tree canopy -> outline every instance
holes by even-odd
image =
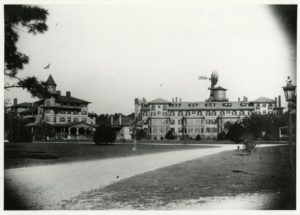
[[[29,63],[29,57],[26,55],[18,51],[17,44],[19,37],[19,31],[22,31],[22,29],[26,29],[28,33],[35,34],[40,33],[44,33],[48,28],[46,21],[48,15],[48,11],[42,8],[36,6],[24,5],[4,5],[4,12],[5,34],[5,64],[4,75],[10,78],[17,80],[17,83],[9,85],[7,83],[4,88],[6,89],[18,87],[21,88],[26,89],[34,96],[40,97],[44,97],[48,96],[45,82],[38,81],[36,77],[28,77],[22,78],[18,76],[18,72],[24,68],[24,65]]]

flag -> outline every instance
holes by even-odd
[[[204,76],[199,76],[198,79],[201,80],[207,80],[209,78]]]
[[[50,67],[50,63],[45,67],[43,68],[45,69],[49,69]]]

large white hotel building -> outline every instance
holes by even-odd
[[[226,96],[227,89],[220,87],[216,87],[212,86],[210,89],[210,95],[207,100],[198,102],[186,102],[176,97],[170,101],[160,98],[147,102],[146,99],[135,99],[135,116],[138,121],[138,126],[146,130],[150,139],[159,140],[164,139],[167,132],[172,129],[177,137],[181,137],[183,136],[190,139],[195,139],[198,134],[203,139],[216,139],[219,133],[223,131],[227,132],[227,123],[235,123],[252,114],[281,114],[283,110],[281,106],[281,98],[270,99],[262,97],[249,102],[246,96],[242,100],[234,101],[230,101]]]

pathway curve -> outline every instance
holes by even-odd
[[[108,159],[59,164],[44,166],[29,167],[10,169],[5,170],[5,181],[14,191],[14,193],[22,199],[22,203],[31,209],[60,209],[64,199],[67,200],[84,192],[100,188],[129,177],[149,171],[175,164],[213,154],[228,150],[236,149],[238,145],[217,145],[220,147],[183,150],[125,157]]]

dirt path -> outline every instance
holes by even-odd
[[[126,178],[163,167],[206,156],[228,150],[236,149],[237,145],[218,145],[221,147],[215,148],[185,150],[160,153],[100,160],[88,161],[73,163],[59,164],[47,166],[27,167],[23,168],[9,169],[5,170],[5,182],[14,192],[18,196],[22,199],[22,204],[31,209],[60,209],[63,201],[78,195],[83,192],[102,187]]]

